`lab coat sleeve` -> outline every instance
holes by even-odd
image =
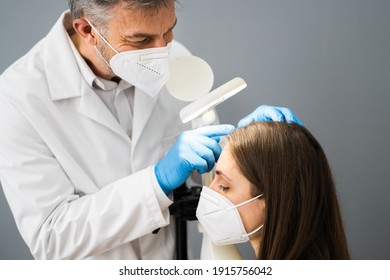
[[[20,232],[35,258],[42,259],[80,259],[102,253],[129,242],[169,224],[169,206],[172,202],[163,196],[157,198],[152,182],[153,170],[151,166],[112,183],[93,193],[84,195],[75,192],[75,188],[57,160],[26,118],[7,100],[0,98],[0,181]]]

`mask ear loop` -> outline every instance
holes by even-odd
[[[263,228],[264,224],[260,226],[256,229],[255,229],[249,233],[248,233],[242,236],[244,237],[248,237],[254,234],[259,231]]]
[[[227,210],[240,207],[241,206],[245,205],[263,196],[265,194],[261,194],[248,200],[234,206],[227,209]],[[248,237],[254,234],[262,229],[264,225],[262,225],[260,226],[249,233],[243,235],[241,236],[245,238]]]
[[[112,67],[111,66],[103,56],[96,46],[94,46],[94,47],[96,51],[100,57],[106,64],[108,67],[112,69]]]
[[[238,204],[230,207],[225,210],[229,210],[231,209],[240,207],[249,203],[263,196],[263,194],[261,194],[248,200]]]
[[[112,46],[100,33],[92,24],[87,18],[84,18],[91,27],[99,36],[116,54],[120,54],[119,52],[115,50]]]

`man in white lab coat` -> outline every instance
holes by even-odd
[[[181,123],[178,112],[186,104],[171,97],[163,86],[166,81],[168,59],[191,54],[173,38],[173,29],[176,23],[174,0],[132,0],[122,1],[70,0],[71,13],[65,11],[47,35],[24,56],[8,68],[0,77],[0,181],[20,232],[35,258],[40,259],[175,259],[174,227],[168,208],[172,203],[172,191],[186,181],[192,171],[207,172],[212,168],[221,151],[217,139],[233,130],[231,125],[217,125],[194,130]],[[263,106],[243,120],[242,124],[255,120],[280,119],[299,121],[288,109]]]

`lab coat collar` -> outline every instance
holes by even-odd
[[[68,10],[61,15],[61,16],[48,34],[46,38],[44,54],[44,60],[46,72],[50,95],[53,101],[57,101],[70,98],[81,97],[78,109],[80,113],[110,129],[128,140],[128,136],[123,130],[115,118],[100,99],[89,84],[93,81],[92,75],[90,81],[86,81],[81,72],[74,53],[71,40],[66,29],[67,25],[69,28],[71,19]]]
[[[53,101],[82,96],[79,108],[79,112],[109,128],[124,137],[128,137],[116,120],[89,85],[84,81],[79,69],[77,61],[72,50],[71,41],[65,27],[63,26],[69,26],[70,16],[69,11],[65,11],[61,16],[47,36],[45,46],[45,64],[48,83],[51,97]],[[135,87],[135,94],[133,118],[133,130],[132,135],[133,149],[140,138],[160,95],[158,95],[152,98],[141,90]]]
[[[58,100],[81,96],[81,90],[80,86],[82,83],[82,78],[79,71],[76,59],[73,54],[72,48],[71,48],[69,35],[64,27],[64,23],[71,20],[69,12],[65,11],[60,17],[47,36],[44,49],[44,59],[47,78],[52,100]]]

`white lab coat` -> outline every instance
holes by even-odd
[[[152,98],[136,89],[135,93],[132,141],[126,134],[110,111],[82,78],[70,46],[68,35],[63,25],[64,13],[46,37],[0,76],[0,180],[20,233],[36,259],[175,259],[175,242],[174,229],[168,208],[172,201],[160,190],[153,188],[153,165],[167,152],[180,132],[191,128],[181,123],[178,112],[186,104],[176,100],[164,90],[156,97]],[[183,46],[174,41],[171,52],[173,57],[190,54]],[[157,234],[151,233],[161,227]]]

